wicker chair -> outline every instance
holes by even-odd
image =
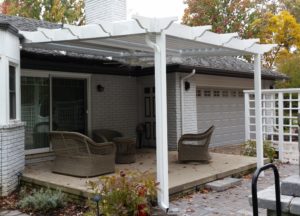
[[[107,142],[105,143],[96,143],[88,137],[82,134],[75,132],[56,131],[54,132],[50,132],[50,139],[55,156],[54,164],[52,170],[53,172],[63,174],[80,177],[90,177],[97,176],[108,173],[113,173],[115,170],[115,151],[116,151],[114,143]]]
[[[123,134],[117,131],[108,129],[97,129],[93,131],[93,140],[94,140],[99,143],[104,142],[112,142],[114,138],[119,137],[123,137]]]
[[[211,126],[208,130],[203,133],[197,134],[186,134],[182,135],[178,143],[178,158],[179,162],[192,161],[208,161],[212,158],[209,154],[208,147],[210,143],[211,137],[215,127]]]

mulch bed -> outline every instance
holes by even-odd
[[[19,209],[17,205],[20,199],[19,195],[16,191],[10,195],[6,197],[0,197],[0,209],[3,210],[15,210],[17,209],[22,212],[34,216],[83,216],[84,213],[87,212],[88,208],[85,204],[83,204],[68,202],[65,207],[54,211],[50,213],[43,213],[33,212],[29,210],[25,209]]]

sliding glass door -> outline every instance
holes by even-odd
[[[86,95],[87,89],[87,83],[86,79],[78,79],[52,77],[52,130],[69,131],[79,132],[87,135],[87,99]]]
[[[29,72],[21,77],[21,91],[22,95],[21,100],[21,117],[23,122],[26,122],[25,133],[25,146],[26,154],[32,154],[50,151],[49,136],[49,131],[53,130],[72,131],[88,134],[88,120],[87,115],[88,105],[87,100],[88,96],[87,92],[88,76],[81,75],[76,77],[74,74],[67,74],[63,77],[59,74],[43,74],[43,77],[38,77],[38,73],[30,74]]]
[[[21,117],[23,122],[26,122],[25,133],[25,150],[42,149],[49,148],[49,144],[48,135],[50,126],[49,123],[49,110],[50,106],[49,101],[49,91],[50,87],[49,82],[49,78],[41,77],[21,77],[21,90],[22,94],[21,101]]]

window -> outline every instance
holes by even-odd
[[[220,91],[218,90],[214,90],[213,93],[214,97],[219,97],[220,95]]]
[[[236,97],[237,96],[237,92],[236,91],[232,91],[231,94],[232,97]]]
[[[202,90],[201,89],[197,89],[196,94],[199,98],[200,97],[202,96]]]
[[[16,69],[15,67],[10,65],[9,68],[9,107],[9,113],[10,119],[16,119]]]
[[[244,93],[241,91],[239,91],[238,94],[239,97],[244,97]]]
[[[224,97],[228,97],[228,91],[227,90],[223,90],[222,93],[223,98]]]
[[[204,90],[204,96],[206,97],[210,97],[211,95],[211,91],[209,90]]]

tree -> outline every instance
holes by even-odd
[[[262,14],[263,8],[257,1],[251,0],[186,0],[187,7],[185,10],[183,18],[183,23],[191,26],[208,25],[212,25],[212,30],[217,33],[239,32],[240,36],[246,38],[252,37],[252,34],[249,28],[251,23]]]
[[[2,13],[9,15],[14,15],[26,17],[31,18],[44,20],[52,22],[59,22],[71,24],[75,24],[80,25],[84,23],[83,0],[5,0],[2,4]]]
[[[254,35],[260,38],[261,43],[277,44],[277,47],[271,52],[265,55],[266,65],[267,67],[272,68],[276,62],[281,60],[279,59],[285,59],[289,57],[294,53],[300,48],[300,25],[292,15],[287,11],[281,11],[278,15],[274,15],[270,13],[265,14],[264,17],[256,20],[252,23],[251,28]]]
[[[296,18],[297,22],[300,22],[300,0],[281,0],[282,2],[282,9],[285,10],[289,11],[292,15]]]
[[[287,80],[281,81],[276,84],[276,87],[279,88],[299,88],[300,86],[300,63],[299,65],[300,60],[300,56],[299,54],[295,54],[287,58],[283,59],[279,62],[278,63],[278,70],[283,73],[287,75],[290,78]]]

